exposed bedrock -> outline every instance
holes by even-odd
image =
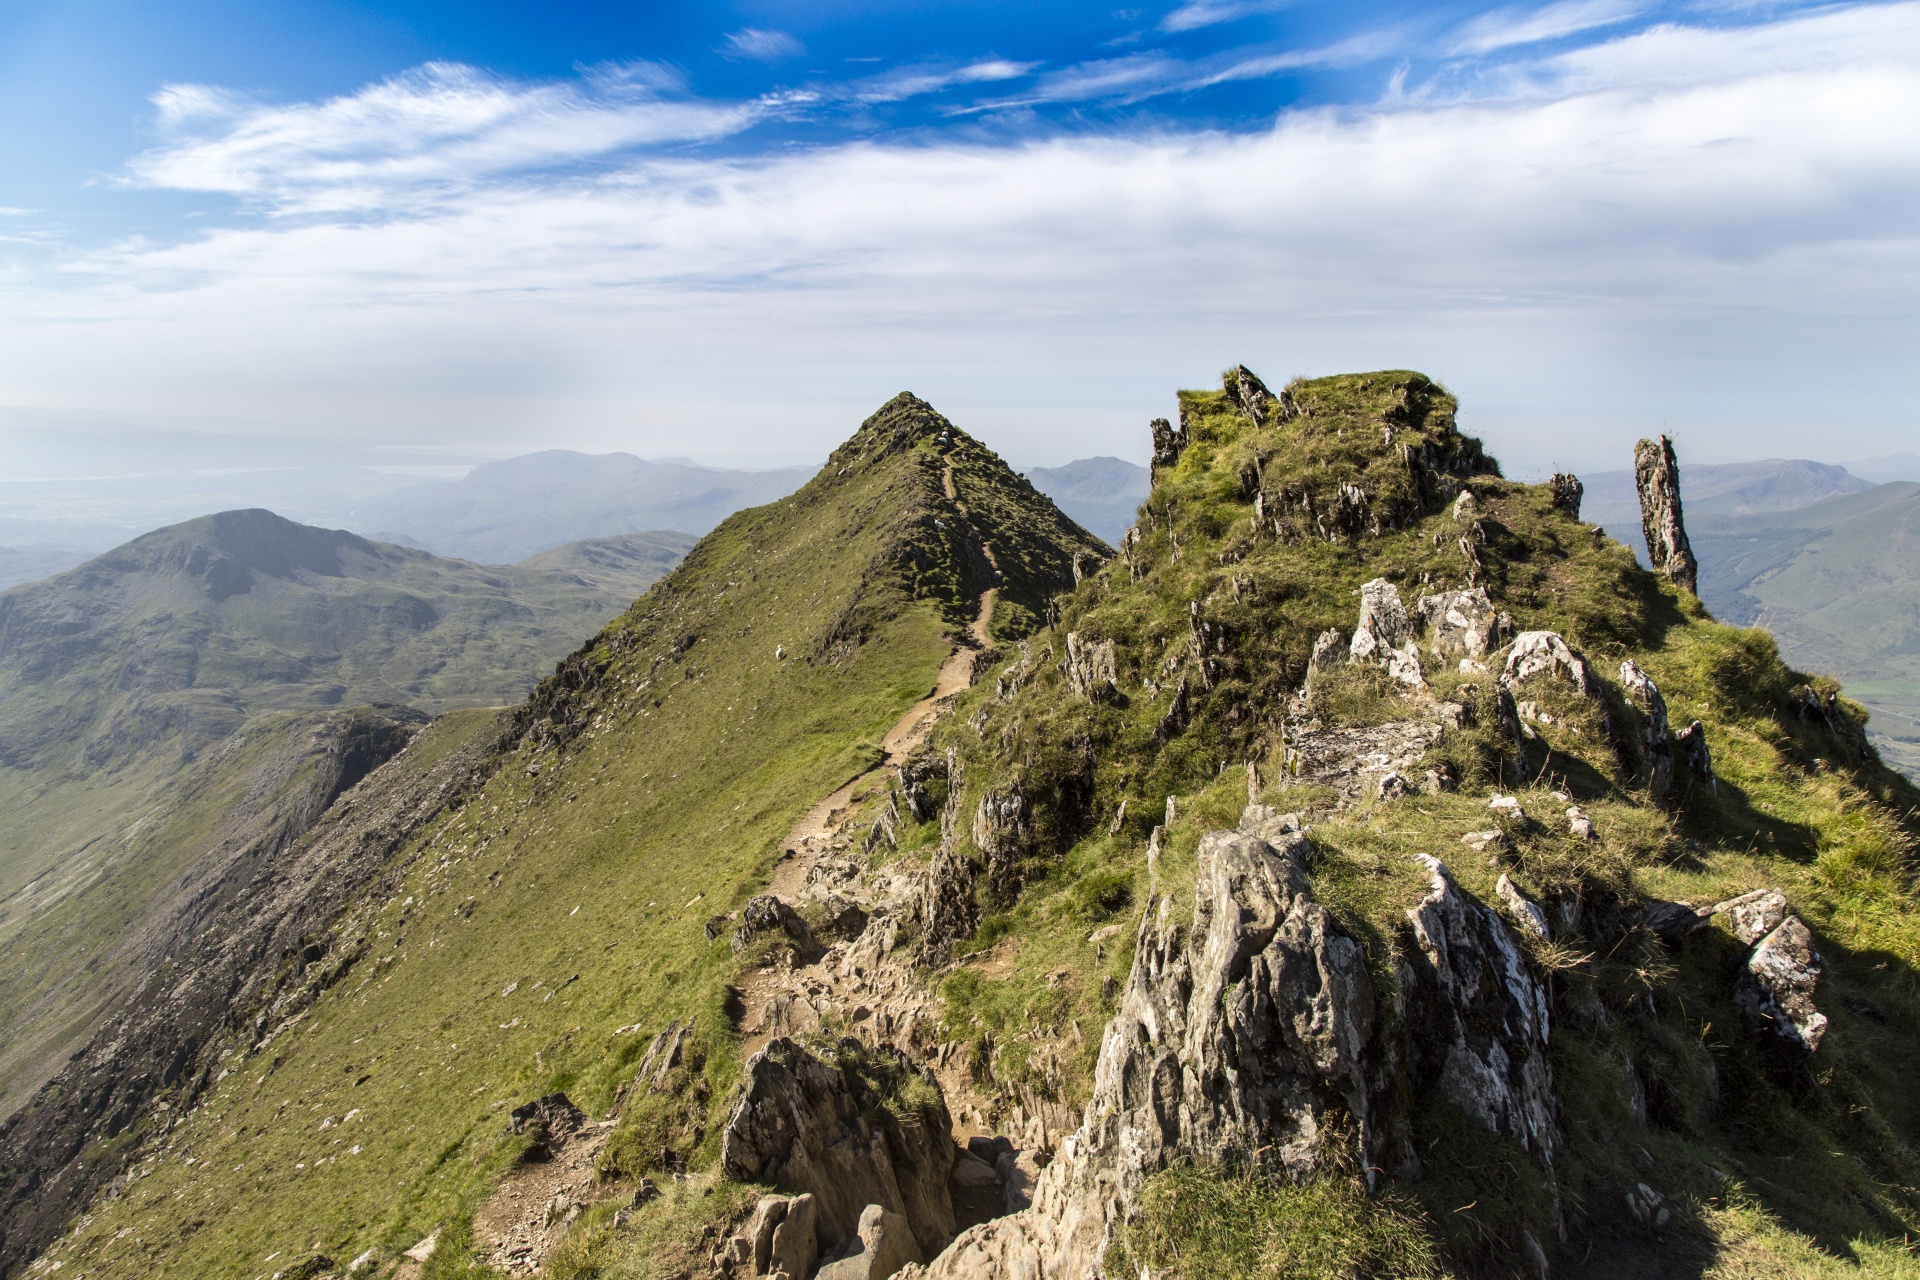
[[[1678,467],[1670,438],[1663,435],[1658,440],[1640,439],[1635,448],[1635,472],[1650,567],[1692,592],[1697,593],[1698,566],[1684,527]]]
[[[790,1039],[774,1039],[746,1064],[746,1089],[729,1116],[722,1143],[722,1162],[727,1176],[737,1181],[767,1183],[794,1195],[811,1195],[818,1254],[823,1254],[858,1236],[865,1207],[876,1204],[908,1223],[920,1257],[934,1255],[951,1240],[956,1226],[948,1182],[955,1155],[947,1107],[935,1078],[895,1050],[842,1041],[840,1063],[827,1063]]]
[[[1418,1173],[1409,1127],[1412,1108],[1445,1099],[1548,1162],[1559,1142],[1548,1059],[1546,996],[1498,914],[1468,895],[1431,859],[1432,892],[1411,911],[1397,998],[1385,1002],[1373,986],[1362,946],[1310,895],[1308,837],[1277,822],[1250,822],[1278,844],[1246,830],[1211,832],[1200,841],[1191,925],[1181,928],[1167,895],[1151,900],[1143,914],[1129,982],[1102,1042],[1093,1092],[1080,1129],[1064,1142],[1035,1185],[1031,1209],[970,1228],[927,1266],[900,1274],[948,1279],[1099,1277],[1106,1248],[1147,1178],[1178,1160],[1265,1169],[1275,1176],[1301,1178],[1338,1169]]]

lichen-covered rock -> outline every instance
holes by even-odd
[[[1547,916],[1542,907],[1524,894],[1504,872],[1497,881],[1496,892],[1516,922],[1526,931],[1543,940],[1550,937],[1550,929]]]
[[[1663,435],[1656,441],[1642,438],[1635,447],[1635,470],[1645,539],[1650,567],[1691,592],[1697,592],[1697,564],[1684,527],[1678,467],[1670,438]]]
[[[1103,700],[1116,692],[1117,684],[1115,645],[1111,640],[1093,642],[1074,632],[1068,632],[1066,640],[1065,670],[1069,683],[1079,697],[1092,700]]]
[[[857,1234],[864,1207],[875,1203],[906,1218],[923,1257],[935,1253],[950,1240],[955,1228],[948,1178],[954,1154],[950,1119],[936,1079],[908,1062],[897,1050],[867,1048],[844,1041],[855,1060],[871,1055],[886,1072],[902,1080],[915,1079],[926,1109],[914,1125],[893,1121],[873,1082],[856,1067],[835,1066],[785,1038],[773,1040],[747,1063],[745,1091],[730,1114],[722,1140],[722,1165],[728,1177],[740,1182],[766,1182],[794,1194],[809,1193],[817,1200],[818,1246],[827,1250]]]
[[[1749,892],[1716,904],[1711,910],[1714,915],[1727,914],[1729,929],[1739,941],[1749,946],[1754,945],[1781,925],[1789,913],[1789,904],[1786,895],[1778,889],[1767,888]]]
[[[1384,661],[1389,653],[1407,645],[1413,638],[1412,623],[1395,586],[1383,578],[1375,578],[1362,586],[1359,620],[1349,648],[1352,659],[1358,661]]]
[[[1483,587],[1419,597],[1414,611],[1431,633],[1430,651],[1442,661],[1457,657],[1480,660],[1492,649],[1498,626],[1498,616]]]
[[[1812,998],[1823,968],[1809,930],[1797,916],[1789,916],[1754,948],[1735,988],[1735,1002],[1752,1027],[1783,1047],[1809,1055],[1818,1049],[1829,1020],[1816,1007]]]
[[[1499,916],[1464,893],[1439,859],[1421,856],[1432,877],[1428,897],[1407,912],[1417,945],[1400,960],[1415,1074],[1434,1080],[1443,1096],[1490,1129],[1549,1160],[1559,1144],[1548,1042],[1550,1028],[1546,987],[1530,971]]]
[[[1523,686],[1540,677],[1557,677],[1567,680],[1582,696],[1599,700],[1600,690],[1585,661],[1570,648],[1558,633],[1550,631],[1528,631],[1515,636],[1502,672],[1502,680],[1513,687]]]
[[[1622,663],[1619,672],[1621,685],[1630,700],[1641,713],[1643,725],[1639,743],[1643,761],[1642,775],[1650,793],[1656,797],[1665,795],[1672,786],[1674,752],[1665,700],[1656,683],[1631,660]]]

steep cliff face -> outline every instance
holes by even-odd
[[[247,1057],[50,1256],[100,1274],[188,1274],[230,1257],[290,1258],[308,1274],[466,1275],[479,1263],[558,1276],[809,1276],[1680,1275],[1810,1272],[1834,1249],[1893,1268],[1920,1213],[1915,1107],[1901,1068],[1920,1047],[1911,789],[1866,752],[1856,710],[1820,699],[1759,634],[1717,626],[1688,593],[1579,520],[1570,485],[1511,483],[1454,423],[1452,396],[1418,373],[1355,375],[1268,388],[1244,366],[1155,426],[1154,491],[1110,559],[927,405],[890,403],[793,500],[736,518],[516,712],[489,778],[394,853],[395,876],[346,910],[376,967],[323,993],[262,1061]],[[570,1117],[558,1144],[507,1121],[547,1113]],[[181,1240],[169,1235],[186,1200],[221,1212]]]

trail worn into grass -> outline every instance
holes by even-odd
[[[990,630],[998,588],[989,588],[980,595],[976,616],[966,634],[940,668],[932,692],[908,709],[882,738],[883,761],[851,779],[817,803],[800,819],[781,842],[782,856],[767,891],[783,898],[793,898],[854,809],[853,796],[857,786],[883,769],[899,763],[924,741],[934,719],[950,707],[958,694],[971,686],[979,657],[991,647]],[[957,498],[950,465],[943,467],[943,487],[962,515],[972,520],[966,505]],[[999,566],[990,543],[982,537],[981,546],[987,560],[998,576]]]

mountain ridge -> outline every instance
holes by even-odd
[[[89,1211],[40,1257],[98,1275],[325,1274],[599,1277],[876,1275],[917,1251],[909,1278],[1259,1275],[1284,1264],[1317,1275],[1817,1275],[1900,1268],[1920,1207],[1912,1090],[1920,925],[1909,876],[1919,793],[1880,765],[1833,682],[1788,669],[1764,634],[1715,624],[1697,599],[1579,517],[1577,484],[1516,484],[1458,426],[1452,393],[1406,369],[1266,385],[1242,366],[1153,424],[1155,488],[1116,548],[1103,547],[922,401],[889,401],[798,494],[734,516],[509,714],[479,777],[371,858],[329,925],[279,939],[275,974],[161,1086],[99,1044],[74,1072],[116,1082],[137,1123],[107,1144],[44,1104],[0,1152],[93,1151]],[[410,747],[341,800],[299,858],[325,862],[374,789],[426,783]],[[889,728],[965,658],[971,676],[892,771],[880,770]],[[967,642],[990,597],[989,650]],[[41,1247],[5,1240],[5,1267]]]

